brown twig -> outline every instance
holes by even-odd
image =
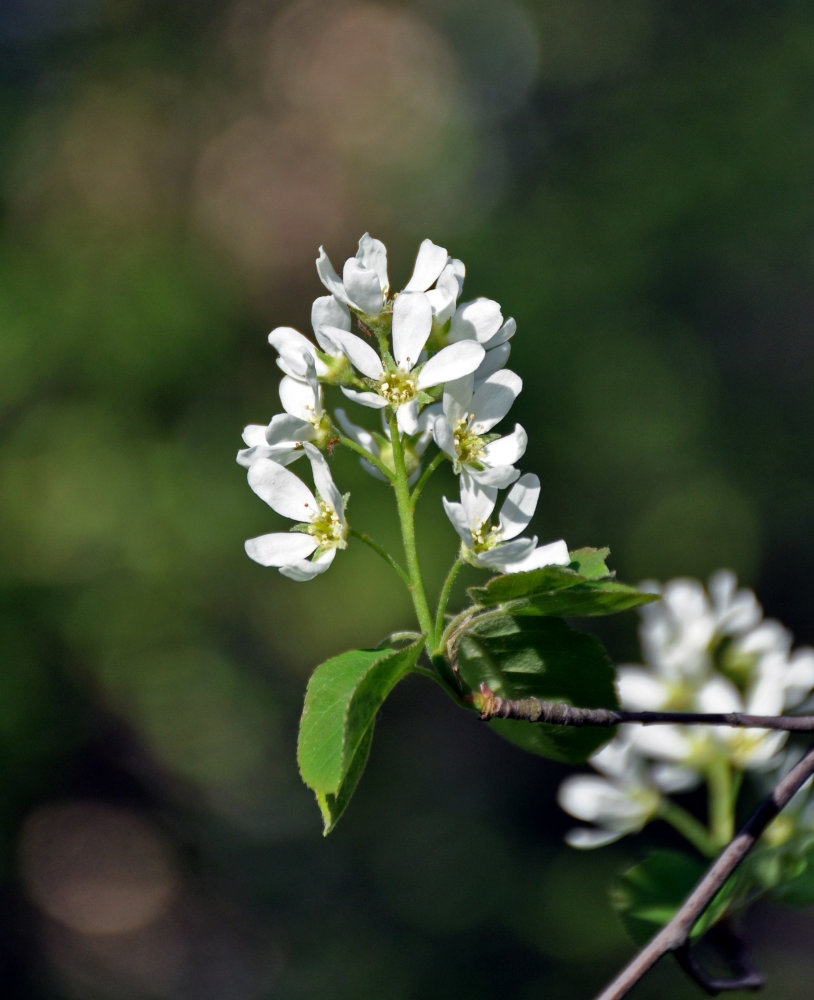
[[[771,729],[793,732],[814,732],[814,715],[798,716],[761,716],[742,713],[714,713],[631,711],[616,709],[575,707],[567,704],[531,697],[520,699],[506,699],[498,696],[483,682],[480,686],[480,694],[473,699],[483,719],[501,718],[566,726],[584,726],[609,727],[624,723],[637,723],[643,725],[652,725],[672,723]]]
[[[801,786],[814,772],[814,747],[811,747],[778,783],[770,795],[760,803],[736,836],[724,850],[673,917],[630,962],[595,1000],[620,1000],[664,954],[684,950],[693,926],[720,888],[752,848],[763,831],[785,806]]]

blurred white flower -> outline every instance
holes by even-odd
[[[662,601],[642,607],[641,643],[646,665],[619,667],[618,688],[622,707],[637,710],[680,710],[713,713],[730,712],[773,716],[798,706],[814,687],[814,650],[800,650],[791,655],[791,635],[775,620],[761,620],[762,610],[752,590],[738,589],[735,574],[723,569],[711,576],[707,592],[697,580],[677,579],[664,585]],[[722,753],[737,769],[769,767],[787,739],[787,733],[762,729],[672,725],[643,728],[633,736],[641,752],[656,760],[695,770],[699,781],[705,769]],[[643,588],[653,590],[653,585],[643,584]]]
[[[348,528],[344,513],[345,501],[335,485],[325,457],[311,443],[305,442],[303,446],[311,464],[317,495],[286,467],[262,457],[250,465],[247,479],[253,491],[278,513],[297,522],[291,532],[265,534],[246,541],[245,548],[249,557],[262,565],[277,567],[281,574],[297,581],[309,580],[328,569],[338,549],[346,548]]]
[[[571,561],[566,543],[562,540],[538,547],[536,538],[516,538],[530,523],[539,498],[540,486],[538,477],[533,474],[525,474],[519,478],[508,493],[502,505],[497,525],[492,525],[490,519],[496,503],[497,489],[474,484],[470,490],[462,483],[460,504],[441,498],[446,512],[462,541],[464,556],[471,564],[506,573],[526,571],[549,565],[566,565]]]
[[[639,832],[658,811],[662,798],[662,791],[653,781],[647,767],[630,738],[629,727],[622,727],[616,737],[591,758],[590,763],[600,775],[575,775],[565,779],[559,787],[557,798],[562,809],[576,818],[595,825],[591,827],[578,827],[566,834],[565,841],[575,848],[589,849],[604,846],[630,833]]]

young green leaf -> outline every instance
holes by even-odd
[[[624,873],[611,892],[611,900],[626,929],[637,944],[642,944],[648,940],[673,917],[681,905],[705,873],[706,866],[702,861],[680,852],[668,850],[658,850],[650,853],[647,858]],[[691,932],[691,940],[699,938],[714,924],[724,917],[734,903],[739,890],[739,880],[737,873],[725,883],[699,918]]]
[[[596,616],[618,613],[659,599],[659,595],[642,592],[635,587],[612,580],[587,582],[552,592],[536,592],[527,597],[506,603],[505,608],[514,614],[555,616],[559,617]]]
[[[325,835],[332,830],[345,808],[363,772],[368,757],[376,714],[395,684],[413,669],[422,649],[419,640],[398,650],[356,650],[347,652],[324,662],[315,671],[308,684],[298,737],[298,762],[303,781],[315,792],[323,817]]]
[[[499,697],[514,699],[532,697],[587,707],[618,707],[614,684],[615,672],[605,650],[595,637],[576,631],[559,618],[514,616],[509,614],[494,614],[477,619],[457,642],[457,664],[460,678],[466,689],[475,693],[483,682]],[[489,723],[497,732],[531,752],[555,759],[574,763],[583,761],[614,735],[615,730],[595,727],[568,727],[514,720],[495,719]]]
[[[468,588],[468,593],[473,603],[482,607],[490,607],[502,604],[513,614],[564,616],[593,616],[615,613],[658,599],[658,595],[644,593],[636,588],[616,581],[604,562],[610,550],[606,549],[581,549],[572,553],[570,566],[546,566],[535,570],[493,577],[484,586]]]

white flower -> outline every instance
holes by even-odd
[[[571,815],[596,826],[575,828],[564,837],[571,846],[584,849],[600,847],[615,841],[630,833],[638,832],[658,811],[662,798],[662,792],[652,779],[629,734],[623,726],[618,736],[592,757],[589,763],[603,775],[576,775],[565,779],[560,786],[557,797],[560,806]]]
[[[476,380],[483,379],[505,366],[510,353],[509,341],[516,331],[516,321],[510,317],[504,321],[501,308],[496,301],[481,297],[459,306],[452,317],[446,337],[446,342],[453,343],[471,339],[481,344],[486,352],[484,359],[476,372]]]
[[[248,480],[252,490],[276,512],[297,522],[292,532],[266,534],[245,541],[245,549],[250,558],[262,565],[277,567],[282,574],[296,581],[308,580],[326,571],[333,561],[337,549],[346,548],[348,529],[344,514],[345,501],[335,485],[325,458],[311,443],[306,442],[303,446],[311,464],[315,484],[316,496],[300,479],[284,466],[265,458],[258,459],[249,467]]]
[[[549,565],[566,565],[571,561],[566,543],[561,540],[537,548],[537,537],[516,538],[528,526],[535,510],[540,491],[540,484],[537,475],[527,473],[520,477],[508,493],[502,505],[497,526],[492,526],[490,519],[496,503],[497,489],[493,487],[481,487],[476,484],[471,489],[461,488],[461,503],[454,503],[442,498],[446,513],[462,540],[465,559],[472,564],[501,572],[512,573],[530,570]]]
[[[390,288],[387,266],[387,251],[383,243],[366,233],[360,240],[356,256],[346,261],[341,280],[335,271],[323,247],[320,247],[316,264],[319,277],[324,285],[338,301],[366,317],[377,317],[387,305]],[[427,291],[440,276],[449,262],[447,250],[425,239],[420,246],[412,275],[403,291]],[[437,305],[442,309],[449,297],[449,279],[445,279],[445,285],[439,290]]]
[[[311,441],[320,449],[326,448],[334,435],[334,428],[329,416],[323,407],[321,387],[317,379],[314,360],[310,355],[305,355],[306,379],[301,381],[288,375],[284,376],[279,387],[280,398],[285,412],[274,416],[268,426],[250,425],[244,430],[243,438],[248,447],[238,452],[237,462],[247,468],[260,458],[266,458],[283,465],[288,465],[303,455],[303,442]]]
[[[446,384],[443,397],[443,413],[435,418],[433,429],[433,435],[437,444],[453,462],[454,472],[484,486],[505,488],[517,479],[520,473],[513,465],[525,453],[527,434],[519,424],[512,433],[503,437],[492,436],[485,437],[506,414],[522,388],[522,380],[514,372],[503,369],[489,376],[475,389],[474,374]]]
[[[402,434],[415,434],[418,428],[418,394],[423,390],[464,376],[474,371],[483,359],[484,349],[472,340],[446,347],[422,364],[421,355],[430,334],[432,322],[431,306],[424,292],[405,291],[398,296],[393,306],[392,327],[393,360],[383,360],[372,347],[360,337],[333,327],[324,328],[324,333],[341,346],[350,361],[367,379],[372,391],[355,391],[342,386],[345,395],[364,405],[380,409],[389,406],[396,414]]]
[[[336,409],[335,414],[336,420],[347,436],[365,449],[390,469],[394,471],[395,467],[389,427],[382,415],[383,430],[380,435],[352,422],[342,409]],[[408,484],[412,485],[419,477],[421,470],[421,459],[431,439],[431,420],[426,417],[426,409],[418,417],[418,434],[404,438],[402,444],[405,466],[408,476]],[[386,481],[386,477],[370,462],[363,458],[359,462],[365,470],[377,479]]]

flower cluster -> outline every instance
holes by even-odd
[[[464,265],[428,239],[421,242],[410,279],[400,292],[391,293],[386,247],[365,233],[354,256],[345,262],[340,278],[322,246],[316,262],[318,276],[329,294],[316,298],[311,313],[314,341],[292,327],[277,327],[268,335],[283,374],[279,392],[283,410],[266,425],[248,425],[237,461],[247,469],[250,487],[278,513],[300,520],[295,530],[309,536],[283,544],[281,534],[265,535],[246,544],[250,557],[295,579],[309,579],[329,566],[337,548],[345,547],[348,534],[343,500],[334,483],[323,454],[340,442],[360,454],[365,470],[392,482],[397,473],[393,449],[395,433],[410,483],[418,479],[426,450],[433,441],[459,478],[459,500],[444,500],[445,511],[462,541],[462,559],[491,570],[514,571],[570,561],[564,541],[538,547],[536,538],[518,538],[531,521],[540,491],[539,480],[515,467],[526,448],[527,434],[519,424],[504,435],[494,432],[523,387],[520,377],[505,368],[516,323],[503,317],[499,304],[483,297],[459,304],[465,273]],[[325,386],[337,386],[350,402],[381,412],[382,431],[367,430],[339,408],[330,413],[324,398]],[[316,495],[286,467],[307,454],[315,480]],[[508,489],[496,523],[491,522],[499,491]]]
[[[707,590],[695,579],[674,579],[661,588],[654,584],[643,584],[643,589],[661,593],[661,601],[643,606],[640,638],[645,664],[619,667],[618,685],[622,708],[649,711],[734,712],[761,715],[780,715],[804,702],[814,687],[814,649],[805,648],[792,651],[792,635],[777,621],[765,618],[752,590],[739,589],[733,573],[723,570],[711,576]],[[667,724],[649,727],[622,726],[619,735],[590,760],[601,776],[584,775],[567,778],[558,792],[561,806],[572,815],[597,826],[573,831],[566,838],[576,847],[598,846],[640,829],[663,809],[664,797],[710,780],[713,771],[746,770],[763,773],[777,769],[788,733],[759,729]],[[625,768],[615,766],[624,756]]]

